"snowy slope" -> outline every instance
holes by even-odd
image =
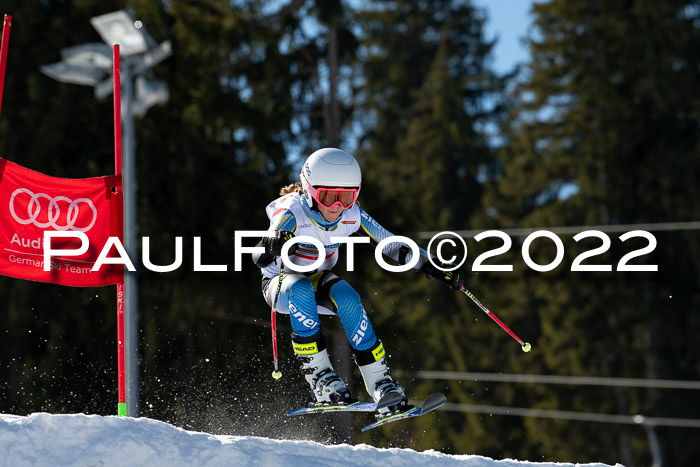
[[[144,418],[137,419],[88,415],[54,415],[39,412],[26,417],[11,415],[0,415],[0,466],[50,465],[55,466],[102,466],[125,465],[172,466],[187,465],[210,466],[289,466],[304,465],[327,466],[365,466],[398,467],[423,465],[430,466],[505,467],[527,466],[552,467],[574,466],[572,464],[534,463],[510,460],[495,461],[485,457],[465,455],[451,456],[432,451],[418,452],[408,449],[379,449],[366,445],[325,445],[309,441],[288,441],[246,436],[218,436],[184,430],[162,422]],[[605,464],[584,464],[591,467]]]

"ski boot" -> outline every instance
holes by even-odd
[[[371,395],[376,403],[385,395],[392,392],[398,393],[402,398],[395,404],[379,409],[377,418],[380,419],[396,413],[402,413],[414,407],[409,404],[403,387],[391,377],[391,372],[387,363],[384,349],[380,340],[373,347],[364,351],[353,350],[355,360],[361,372],[367,392]]]
[[[313,407],[335,405],[348,405],[358,401],[353,397],[343,381],[335,372],[328,355],[324,336],[320,332],[313,336],[305,337],[293,336],[293,345],[295,356],[302,364],[302,372],[310,386],[313,397],[309,405]]]

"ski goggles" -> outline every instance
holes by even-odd
[[[359,194],[359,188],[349,188],[309,187],[309,191],[312,196],[319,204],[328,209],[330,209],[337,205],[341,206],[343,210],[347,210],[353,206]]]

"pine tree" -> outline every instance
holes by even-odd
[[[413,236],[416,231],[460,230],[468,227],[470,217],[480,206],[481,190],[480,173],[487,168],[492,157],[482,128],[492,116],[485,102],[498,91],[503,81],[488,69],[486,62],[491,46],[483,37],[483,14],[466,2],[375,1],[356,13],[361,30],[358,66],[363,80],[356,88],[357,116],[362,128],[357,151],[363,166],[362,206],[393,234]],[[446,391],[451,401],[457,399],[454,390],[437,381],[420,385],[410,380],[410,373],[419,369],[465,371],[469,354],[479,348],[463,341],[473,316],[469,301],[435,280],[427,282],[423,276],[410,272],[398,274],[380,270],[372,258],[363,265],[362,295],[378,334],[391,356],[390,364],[405,373],[399,379],[416,398],[438,391]],[[411,427],[390,427],[394,433],[408,429],[413,433],[412,446],[442,448],[452,452],[465,452],[465,415],[447,414],[437,418],[425,418]],[[430,436],[418,435],[428,425]],[[427,247],[427,241],[419,240],[422,247]]]
[[[531,61],[515,96],[516,102],[504,133],[508,139],[500,154],[502,172],[486,193],[485,204],[500,227],[541,227],[567,225],[625,224],[690,220],[698,216],[692,192],[699,164],[692,159],[698,145],[697,100],[690,98],[697,81],[698,45],[697,11],[691,2],[624,1],[603,3],[552,1],[535,5],[535,35],[530,41]],[[688,379],[699,354],[673,336],[689,325],[686,318],[669,312],[673,295],[673,309],[687,309],[697,302],[697,251],[684,241],[688,233],[655,233],[659,243],[654,253],[630,262],[659,264],[659,273],[632,273],[615,271],[619,260],[626,253],[646,245],[641,239],[621,243],[615,233],[608,234],[613,244],[609,251],[583,264],[612,264],[613,272],[570,272],[571,263],[578,254],[599,246],[600,241],[563,238],[566,254],[563,263],[551,273],[537,273],[520,264],[516,265],[517,284],[500,289],[539,327],[534,349],[541,348],[539,363],[541,372],[568,375]],[[525,420],[530,443],[524,455],[555,460],[621,462],[628,464],[650,463],[646,434],[640,427],[533,419]],[[663,395],[656,390],[582,388],[573,392],[568,388],[545,386],[528,391],[527,406],[608,414],[696,416],[693,411],[677,410],[685,395]],[[687,445],[681,449],[671,429],[657,428],[665,458],[680,466],[693,457]],[[532,257],[542,265],[554,259],[553,252],[544,239],[532,245]],[[512,366],[529,372],[535,367],[532,356]]]
[[[150,109],[145,117],[136,121],[139,236],[149,236],[154,264],[172,263],[175,236],[184,236],[184,264],[175,272],[159,275],[140,267],[141,354],[142,358],[142,414],[203,430],[208,422],[201,407],[216,400],[234,400],[245,389],[238,382],[259,377],[260,355],[269,350],[269,333],[263,326],[269,313],[259,292],[259,270],[247,260],[242,273],[233,271],[233,231],[265,228],[264,206],[290,178],[287,148],[296,144],[289,123],[297,107],[291,87],[308,79],[294,72],[299,53],[279,48],[283,34],[291,33],[260,12],[256,1],[233,5],[224,1],[129,2],[130,11],[158,42],[171,40],[174,54],[154,69],[156,77],[167,81],[171,96],[167,105]],[[58,83],[39,73],[39,66],[60,60],[59,48],[100,40],[88,19],[126,6],[124,2],[80,2],[80,6],[62,2],[16,2],[6,12],[13,15],[13,28],[0,133],[3,157],[56,176],[79,177],[108,174],[113,170],[112,101],[96,102],[91,88]],[[4,412],[55,411],[113,413],[116,402],[114,289],[71,289],[4,278],[0,286],[7,311],[0,326],[12,337],[2,341],[0,352],[9,383],[1,401]],[[193,273],[192,237],[201,236],[203,264],[229,264],[229,273]],[[231,404],[232,411],[242,410],[241,404]]]
[[[304,55],[297,47],[282,47],[300,26],[292,8],[269,14],[259,2],[245,2],[232,6],[230,2],[212,0],[200,2],[169,2],[169,8],[151,13],[147,18],[153,25],[162,25],[158,33],[173,41],[174,57],[163,63],[161,73],[170,77],[171,101],[144,129],[144,152],[162,154],[160,158],[143,161],[143,174],[149,181],[144,209],[150,213],[143,228],[158,236],[167,253],[176,233],[189,240],[194,236],[202,237],[202,256],[204,263],[228,264],[228,273],[192,273],[193,264],[188,260],[180,272],[163,275],[144,273],[143,277],[150,292],[146,296],[146,323],[149,381],[148,391],[178,402],[154,407],[151,416],[176,420],[179,425],[199,429],[208,425],[211,413],[202,406],[221,406],[222,428],[243,434],[253,428],[240,424],[232,429],[228,422],[236,415],[242,416],[248,403],[270,397],[276,388],[262,384],[268,377],[265,357],[269,352],[269,311],[260,292],[259,271],[244,254],[243,272],[233,271],[233,233],[238,230],[259,230],[268,227],[263,207],[277,196],[280,187],[288,182],[290,174],[289,148],[300,145],[290,126],[300,109],[293,89],[308,88],[311,78],[304,73]],[[269,409],[282,415],[287,394],[278,394]],[[254,394],[245,390],[253,385],[262,389]],[[280,342],[284,342],[284,324],[280,323]],[[178,382],[162,387],[160,381]],[[143,2],[147,12],[152,2]],[[201,355],[210,355],[208,363]]]

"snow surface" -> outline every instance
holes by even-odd
[[[366,445],[325,445],[310,441],[279,440],[249,436],[224,436],[183,430],[166,423],[150,419],[77,414],[63,415],[38,413],[28,416],[0,415],[0,466],[50,465],[55,466],[119,466],[123,465],[174,466],[184,465],[213,466],[287,466],[306,465],[329,466],[367,466],[396,467],[424,465],[431,466],[506,467],[526,466],[559,467],[579,465],[602,467],[606,464],[536,463],[511,460],[496,461],[486,457],[467,455],[448,455],[433,451],[417,452],[410,449],[379,449]]]

